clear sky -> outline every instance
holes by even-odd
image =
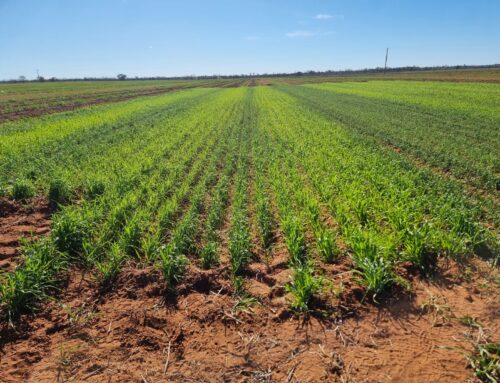
[[[34,79],[37,68],[44,77],[115,76],[118,72],[133,76],[291,72],[301,70],[354,69],[383,66],[386,46],[390,49],[389,66],[487,64],[500,63],[500,0],[181,0],[0,0],[0,79],[16,78],[21,75]]]

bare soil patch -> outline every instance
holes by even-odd
[[[166,290],[160,274],[152,268],[138,269],[132,264],[122,273],[114,290],[99,296],[91,274],[74,271],[64,292],[58,299],[44,305],[37,314],[23,319],[15,330],[4,327],[0,333],[0,382],[13,382],[240,382],[475,382],[472,372],[467,366],[466,355],[481,336],[498,341],[499,312],[498,275],[478,260],[465,268],[453,264],[443,265],[438,275],[428,280],[409,274],[415,290],[410,294],[395,290],[380,299],[380,305],[360,301],[355,282],[346,281],[339,299],[328,293],[309,317],[298,316],[288,311],[287,296],[277,288],[287,280],[278,277],[279,269],[259,267],[261,277],[251,283],[262,303],[237,312],[227,272],[222,268],[205,272],[191,265],[186,281],[174,293]],[[331,275],[344,273],[345,265],[332,265]],[[465,325],[464,317],[472,317],[479,327]],[[266,287],[270,280],[276,284],[273,289]]]
[[[51,213],[48,201],[40,197],[34,199],[26,204],[9,200],[5,198],[0,198],[0,270],[13,270],[16,265],[16,258],[18,257],[21,244],[21,238],[37,238],[47,234],[50,230],[51,221],[50,217]]]

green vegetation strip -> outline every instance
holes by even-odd
[[[268,254],[277,241],[282,241],[288,252],[291,281],[285,285],[293,298],[290,306],[301,312],[308,312],[327,281],[321,264],[336,262],[342,257],[351,260],[354,276],[374,301],[391,285],[404,282],[395,270],[403,261],[412,263],[425,275],[433,271],[440,256],[462,260],[475,254],[499,260],[498,207],[470,194],[457,181],[418,164],[380,142],[394,145],[437,167],[444,167],[443,158],[448,158],[450,172],[494,196],[498,179],[498,159],[492,156],[498,144],[497,118],[491,86],[467,85],[389,83],[292,86],[221,89],[195,89],[10,123],[0,124],[0,193],[28,204],[37,193],[47,196],[54,210],[52,232],[47,238],[25,244],[15,272],[0,274],[0,310],[11,323],[24,311],[35,309],[39,303],[59,289],[64,276],[76,265],[93,271],[100,289],[111,288],[127,262],[136,266],[153,265],[163,274],[168,292],[182,280],[190,261],[206,269],[222,264],[229,269],[236,299],[243,305],[253,301],[243,287],[256,251],[263,250]],[[227,215],[228,239],[221,232]],[[229,259],[220,259],[221,250],[227,250]]]

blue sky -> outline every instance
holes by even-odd
[[[0,79],[16,78],[21,75],[31,78],[35,77],[37,68],[46,77],[114,76],[119,73],[135,76],[280,72],[374,67],[383,65],[386,46],[390,48],[389,66],[479,64],[500,63],[500,0],[210,0],[0,0]]]

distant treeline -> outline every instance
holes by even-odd
[[[147,80],[200,80],[223,79],[238,79],[261,78],[289,77],[312,76],[347,76],[365,74],[408,72],[450,70],[479,69],[493,69],[500,68],[500,64],[494,64],[490,65],[466,65],[444,66],[431,66],[425,67],[413,66],[397,67],[384,69],[383,67],[369,68],[353,70],[349,69],[341,70],[313,71],[313,70],[288,73],[264,73],[258,74],[254,73],[246,74],[218,75],[204,75],[198,76],[194,75],[180,76],[128,77],[124,74],[119,74],[115,77],[94,77],[72,78],[60,78],[52,77],[47,79],[41,76],[33,80],[29,80],[22,76],[17,79],[5,80],[0,80],[0,83],[36,82],[79,81],[124,81]]]

